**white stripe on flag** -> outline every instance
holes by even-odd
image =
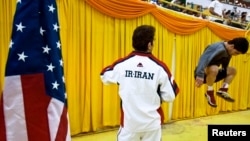
[[[57,119],[60,119],[63,112],[64,105],[65,104],[60,101],[54,98],[52,98],[48,107],[48,111],[47,111],[48,113],[49,127],[51,139],[51,141],[54,141],[57,135],[58,130],[60,122],[61,121]]]
[[[28,141],[26,123],[24,109],[24,104],[23,97],[21,80],[19,75],[15,75],[17,76],[11,76],[5,77],[5,82],[3,94],[4,108],[4,116],[5,120],[7,141]]]

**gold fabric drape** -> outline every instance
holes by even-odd
[[[85,0],[86,2],[97,10],[109,16],[116,18],[123,18],[128,19],[142,16],[147,14],[151,14],[165,27],[172,32],[178,34],[183,35],[192,34],[200,30],[205,27],[207,27],[218,36],[223,39],[227,40],[240,36],[244,37],[246,33],[246,31],[237,29],[233,29],[228,27],[223,26],[219,24],[212,23],[206,20],[203,20],[195,18],[182,18],[187,16],[178,16],[172,12],[163,8],[157,7],[156,5],[152,4],[139,0],[125,0],[121,1],[113,0],[98,0],[100,1],[94,0]]]
[[[194,85],[193,71],[197,63],[199,57],[205,47],[209,44],[217,41],[230,39],[237,36],[245,36],[249,39],[248,31],[231,28],[204,20],[198,19],[188,16],[144,2],[137,0],[57,0],[57,4],[59,13],[60,28],[64,65],[69,117],[71,130],[71,135],[75,135],[79,133],[101,130],[105,128],[118,126],[120,121],[120,100],[118,94],[118,89],[117,85],[105,86],[101,83],[99,76],[103,67],[111,63],[118,58],[126,55],[132,51],[132,35],[133,31],[138,25],[145,24],[149,24],[156,27],[156,39],[153,54],[166,63],[173,73],[180,88],[180,92],[173,104],[173,113],[168,109],[172,107],[167,103],[163,103],[163,107],[165,116],[165,123],[170,120],[199,117],[208,115],[217,114],[222,111],[231,111],[244,110],[250,107],[250,89],[248,85],[250,80],[249,61],[249,54],[235,57],[230,64],[237,68],[238,74],[233,82],[230,86],[229,92],[236,98],[236,102],[232,104],[224,101],[216,97],[219,106],[216,108],[209,107],[204,96],[205,90],[205,86],[198,89]],[[0,1],[0,86],[1,92],[4,84],[4,73],[11,33],[13,16],[15,11],[16,0]],[[214,88],[219,88],[222,83],[217,83]]]

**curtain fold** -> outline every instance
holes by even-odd
[[[238,69],[238,73],[230,87],[229,91],[235,97],[236,102],[232,104],[224,101],[217,97],[219,106],[216,109],[209,107],[205,98],[205,85],[200,88],[195,88],[193,72],[199,58],[205,47],[209,44],[218,41],[229,39],[236,36],[246,36],[249,40],[248,31],[231,28],[219,25],[205,20],[201,20],[166,9],[161,8],[154,5],[137,0],[57,0],[57,4],[59,13],[60,31],[64,63],[65,77],[68,105],[68,109],[71,131],[71,135],[87,132],[98,131],[108,128],[113,128],[118,126],[120,122],[120,102],[117,85],[105,86],[101,83],[99,76],[102,68],[117,59],[126,55],[132,51],[132,38],[133,30],[138,26],[142,24],[148,24],[156,27],[156,34],[153,54],[166,63],[171,70],[180,88],[180,92],[173,104],[173,113],[168,109],[172,107],[167,103],[162,104],[166,123],[172,120],[198,117],[217,114],[222,111],[231,111],[244,110],[250,107],[250,89],[248,85],[250,80],[250,73],[249,69],[250,63],[249,54],[235,57],[230,64]],[[1,93],[3,88],[5,65],[8,53],[12,24],[12,20],[15,10],[16,1],[13,0],[9,1],[0,1],[0,8],[0,87]],[[217,83],[214,88],[219,88],[222,83]]]
[[[104,14],[115,18],[130,19],[145,15],[149,13],[156,8],[156,5],[153,5],[146,2],[144,2],[140,0],[118,0],[86,0],[87,3],[98,10]]]
[[[211,22],[207,20],[204,20],[192,17],[187,15],[181,14],[176,14],[176,12],[171,11],[164,8],[162,8],[153,4],[139,0],[124,0],[120,1],[116,0],[85,0],[86,2],[94,8],[102,13],[115,18],[123,18],[128,19],[142,16],[147,14],[151,14],[155,16],[156,20],[169,30],[176,34],[185,35],[192,34],[205,27],[207,27],[215,33],[216,35],[225,40],[228,40],[238,36],[245,37],[248,33],[244,30],[223,26],[219,24]]]
[[[11,2],[7,1],[1,1],[0,6],[0,43],[0,90],[4,89],[3,88],[4,76],[3,78],[5,71],[5,66],[7,58],[8,51],[10,42],[11,35],[12,23],[13,20],[12,19],[15,11],[16,5]],[[0,94],[1,96],[1,92]]]

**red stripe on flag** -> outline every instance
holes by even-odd
[[[58,131],[55,141],[65,141],[67,140],[68,130],[69,127],[68,126],[67,112],[67,108],[64,106],[60,121],[59,128],[58,126]]]
[[[48,121],[48,116],[47,109],[51,99],[52,98],[46,95],[44,78],[43,74],[30,74],[28,75],[22,75],[21,78],[23,91],[23,95],[25,112],[25,116],[27,127],[28,139],[31,141],[39,140],[44,141],[49,141],[50,139],[50,133]]]
[[[4,117],[3,108],[4,108],[3,105],[3,92],[0,99],[0,137],[1,141],[6,141],[6,130]]]

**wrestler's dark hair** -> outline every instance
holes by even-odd
[[[244,54],[248,51],[249,45],[249,43],[247,39],[243,37],[239,37],[235,38],[231,40],[228,41],[228,44],[233,44],[235,49],[243,54]]]
[[[148,50],[148,44],[150,41],[153,46],[153,42],[155,34],[155,27],[154,27],[150,25],[142,25],[140,26],[135,29],[133,33],[132,42],[133,48],[137,51],[142,51],[144,52]]]

